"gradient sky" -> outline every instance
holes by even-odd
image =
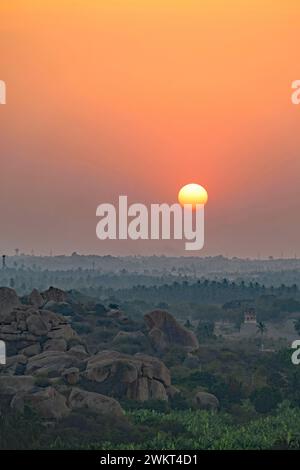
[[[96,206],[103,202],[114,202],[119,194],[127,194],[132,202],[176,202],[178,190],[186,183],[197,182],[205,186],[210,196],[206,209],[206,243],[200,255],[222,254],[232,256],[300,256],[300,107],[291,104],[291,82],[300,78],[299,44],[300,40],[300,1],[219,0],[0,0],[0,78],[7,83],[7,106],[0,106],[0,171],[1,251],[11,253],[17,246],[22,251],[49,254],[77,251],[83,253],[148,253],[184,254],[183,243],[103,243],[95,238]]]

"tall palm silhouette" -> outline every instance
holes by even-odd
[[[259,333],[261,338],[261,350],[262,352],[264,348],[263,339],[263,338],[267,330],[267,329],[266,325],[262,322],[258,322],[257,325],[257,333]]]

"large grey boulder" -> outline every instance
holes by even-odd
[[[60,339],[62,338],[68,341],[72,339],[79,339],[78,335],[77,334],[69,324],[64,324],[58,326],[54,328],[48,333],[48,337],[52,339]]]
[[[210,410],[216,410],[219,408],[220,404],[218,398],[214,395],[206,392],[202,392],[201,391],[197,392],[194,398],[194,402],[197,407],[201,409]]]
[[[26,356],[27,357],[31,357],[37,355],[41,353],[41,347],[39,343],[37,342],[32,345],[26,347],[20,351],[20,354],[22,354]]]
[[[182,348],[191,351],[199,348],[199,344],[197,338],[194,333],[190,331],[178,323],[176,319],[171,314],[166,311],[160,310],[155,310],[145,315],[144,318],[146,324],[149,330],[149,338],[154,348],[158,351],[164,351],[172,347]]]
[[[45,342],[43,349],[45,351],[60,351],[65,352],[67,349],[67,343],[65,339],[63,338],[59,338],[57,339],[50,339]]]
[[[43,306],[45,302],[44,298],[42,296],[37,289],[33,289],[33,290],[29,296],[28,299],[29,304],[33,305],[34,307],[39,308]]]
[[[80,360],[84,360],[88,358],[89,356],[88,352],[86,350],[85,346],[84,346],[80,344],[73,346],[68,350],[69,354],[71,354]]]
[[[171,385],[170,373],[166,366],[159,359],[142,354],[132,356],[114,351],[102,351],[88,360],[86,370],[83,375],[86,380],[94,383],[99,392],[119,398],[126,398],[140,401],[144,401],[152,399],[159,400],[168,400],[166,388]]]
[[[33,314],[28,317],[26,321],[28,332],[36,336],[46,336],[49,330],[49,327],[43,320],[39,314]]]
[[[93,412],[104,414],[119,416],[123,416],[124,412],[120,405],[118,401],[112,398],[98,393],[90,392],[85,391],[78,388],[73,388],[69,397],[68,402],[69,407],[73,410],[82,409],[87,409]]]
[[[54,351],[46,351],[30,358],[28,360],[26,368],[26,374],[31,375],[41,375],[49,377],[56,377],[60,376],[63,371],[71,367],[78,367],[80,361],[74,356],[66,352]]]
[[[71,410],[67,405],[65,396],[60,393],[53,387],[46,387],[48,388],[34,390],[27,393],[20,392],[14,396],[11,402],[11,407],[23,413],[25,406],[28,406],[36,411],[42,418],[58,420],[68,415]]]
[[[16,293],[13,289],[5,287],[0,287],[0,321],[1,321],[6,318],[4,317],[8,314],[16,307],[20,305],[20,301]]]

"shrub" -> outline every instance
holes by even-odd
[[[251,400],[254,405],[256,411],[260,413],[267,413],[275,409],[282,399],[281,394],[278,390],[270,387],[264,387],[253,392],[251,396]]]

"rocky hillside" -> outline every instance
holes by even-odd
[[[14,290],[7,288],[0,288],[0,339],[6,342],[7,349],[7,364],[0,369],[0,401],[21,412],[27,404],[44,418],[56,420],[66,416],[74,410],[87,409],[96,413],[122,415],[123,411],[118,401],[124,398],[137,401],[158,400],[166,401],[177,391],[171,384],[171,378],[169,370],[159,358],[139,352],[135,354],[127,354],[112,350],[99,350],[91,354],[85,340],[72,328],[72,316],[74,309],[80,311],[80,305],[72,303],[67,293],[54,288],[40,293],[35,290],[26,298],[19,299]],[[165,349],[173,345],[194,350],[198,345],[196,338],[179,324],[169,313],[157,311],[145,317],[146,326],[145,333],[138,331],[119,332],[117,336],[128,339],[146,337],[153,346],[153,350]],[[128,323],[126,317],[116,309],[105,309],[101,312],[106,322]],[[65,314],[57,313],[58,309]],[[105,326],[101,327],[105,334]]]

